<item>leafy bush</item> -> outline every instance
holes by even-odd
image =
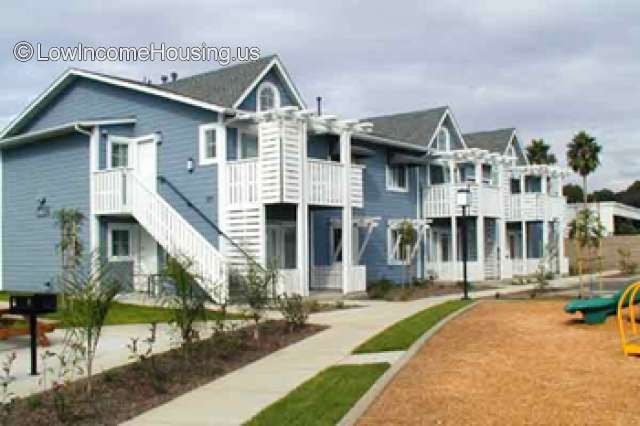
[[[200,288],[197,281],[197,277],[188,271],[192,263],[189,259],[177,259],[173,257],[168,257],[163,271],[163,275],[171,285],[163,296],[163,304],[171,309],[171,315],[169,319],[169,324],[177,327],[180,331],[183,345],[190,343],[198,337],[194,325],[197,320],[206,320],[206,309],[205,304],[208,299],[207,295]]]
[[[367,283],[367,294],[370,299],[384,299],[387,294],[391,291],[394,286],[393,282],[387,279],[382,279],[378,281],[372,281]]]
[[[631,260],[631,253],[629,249],[619,248],[617,251],[620,258],[619,261],[620,270],[623,274],[627,275],[631,275],[636,273],[638,267],[638,263]]]
[[[290,329],[292,330],[304,327],[307,321],[309,314],[307,307],[301,295],[296,294],[289,296],[285,293],[277,299],[279,310],[289,325]]]

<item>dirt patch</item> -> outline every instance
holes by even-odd
[[[176,397],[267,355],[325,329],[325,326],[311,325],[292,331],[284,321],[271,321],[263,325],[259,342],[252,339],[253,328],[249,327],[226,334],[224,338],[214,337],[194,343],[190,350],[176,349],[152,357],[156,365],[152,371],[149,358],[145,367],[138,363],[112,369],[98,375],[94,380],[94,397],[88,400],[84,393],[85,385],[83,380],[70,384],[62,393],[67,412],[63,422],[84,425],[116,425]],[[16,425],[54,425],[63,424],[55,407],[57,399],[55,389],[37,395],[16,400],[16,404],[5,424]]]
[[[483,301],[466,313],[443,327],[418,353],[395,378],[360,420],[360,425],[417,424],[608,424],[640,424],[640,381],[640,359],[627,357],[622,354],[614,316],[601,326],[586,326],[563,312],[563,301]]]

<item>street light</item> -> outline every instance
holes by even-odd
[[[467,209],[471,202],[471,192],[468,186],[466,188],[458,189],[456,199],[457,205],[462,208],[462,244],[463,266],[463,275],[464,295],[463,299],[469,299],[468,290],[467,267],[467,242],[466,219]]]

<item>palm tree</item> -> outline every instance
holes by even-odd
[[[557,161],[556,157],[553,153],[549,152],[551,147],[545,143],[543,139],[533,139],[530,144],[526,148],[526,154],[528,159],[531,164],[555,164]]]
[[[587,176],[593,172],[600,164],[599,155],[601,151],[602,147],[596,143],[596,139],[584,131],[580,131],[568,145],[567,156],[568,164],[572,170],[582,176],[583,182],[583,199],[586,209],[587,199]]]

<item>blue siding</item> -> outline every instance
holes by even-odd
[[[283,79],[275,68],[272,68],[263,78],[255,88],[247,96],[239,106],[239,109],[250,111],[255,111],[257,108],[257,89],[259,88],[260,84],[266,81],[273,83],[278,89],[280,96],[280,100],[281,106],[300,106],[295,100],[295,96],[291,93]]]
[[[3,243],[4,265],[3,278],[4,288],[9,290],[42,291],[46,282],[53,282],[60,271],[61,260],[55,246],[59,241],[59,231],[52,217],[54,211],[61,208],[78,208],[88,217],[89,209],[89,144],[87,135],[71,134],[31,144],[5,150],[3,154]],[[36,215],[36,200],[45,196],[51,213],[43,218]],[[88,249],[88,221],[82,229],[80,236],[85,248]]]
[[[361,144],[376,153],[373,157],[364,158],[362,162],[366,167],[364,174],[364,185],[365,197],[363,209],[354,209],[354,216],[382,217],[379,226],[375,228],[361,261],[367,268],[367,277],[368,281],[386,278],[399,283],[405,279],[406,267],[401,265],[388,265],[387,258],[387,238],[388,220],[393,219],[416,218],[417,214],[416,205],[416,170],[412,166],[409,173],[409,191],[405,193],[386,191],[386,169],[387,157],[392,151],[382,146],[362,142]],[[329,217],[340,217],[341,213],[340,209],[317,210],[314,215],[314,241],[315,261],[317,265],[325,265],[329,263]]]
[[[111,134],[130,136],[140,136],[158,132],[162,133],[162,142],[158,148],[158,173],[166,177],[182,192],[212,221],[217,222],[217,169],[216,165],[198,166],[192,174],[186,170],[186,162],[188,158],[198,159],[198,128],[199,124],[215,122],[218,118],[216,113],[165,99],[84,79],[79,79],[61,92],[57,98],[35,118],[30,123],[27,130],[37,130],[77,120],[104,117],[113,117],[136,116],[137,122],[131,127],[120,126],[105,129]],[[165,185],[158,185],[159,193],[186,219],[211,242],[217,245],[217,236],[214,230]],[[104,156],[101,162],[105,164]]]

